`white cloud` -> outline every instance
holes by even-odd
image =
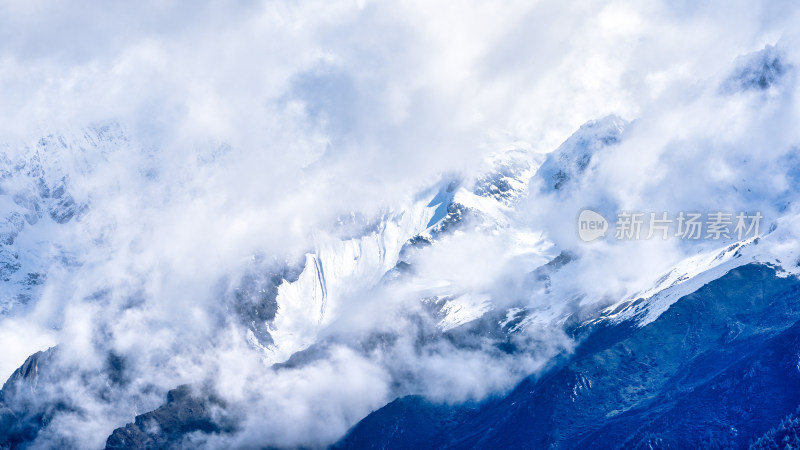
[[[29,354],[57,342],[66,350],[62,361],[89,370],[101,366],[106,349],[125,356],[136,382],[115,392],[119,404],[92,398],[92,385],[73,394],[90,413],[66,416],[53,430],[76,429],[88,421],[97,431],[87,445],[98,446],[97,437],[157,404],[160,393],[181,383],[215,380],[219,393],[234,402],[256,402],[234,444],[324,445],[340,437],[349,426],[399,393],[423,393],[443,402],[473,399],[506,389],[572,343],[558,330],[533,327],[524,357],[498,356],[486,342],[466,349],[435,341],[421,351],[414,340],[436,324],[415,322],[419,292],[444,279],[456,291],[472,290],[525,298],[538,308],[561,312],[573,294],[607,301],[632,290],[693,249],[674,242],[579,247],[573,224],[579,211],[594,204],[658,211],[719,208],[759,208],[773,217],[792,196],[793,180],[777,174],[797,143],[794,70],[773,90],[727,94],[719,90],[740,55],[777,42],[789,62],[797,61],[796,10],[787,2],[642,3],[600,0],[569,6],[554,1],[453,4],[434,2],[254,2],[218,3],[140,2],[135,6],[87,1],[68,5],[37,1],[0,3],[0,137],[15,152],[49,133],[69,134],[72,147],[52,163],[66,172],[74,195],[92,205],[84,218],[66,225],[53,244],[80,259],[82,266],[51,271],[43,298],[20,316],[0,319],[0,346],[14,349],[0,370],[6,376]],[[583,259],[553,278],[554,292],[547,296],[522,292],[517,285],[530,269],[513,253],[513,236],[470,233],[449,237],[416,255],[418,285],[390,288],[357,282],[373,266],[341,270],[326,320],[307,334],[335,342],[326,357],[299,368],[271,371],[266,354],[249,345],[225,298],[227,286],[251,266],[254,254],[281,261],[323,248],[341,216],[409,216],[415,195],[448,173],[474,174],[487,154],[512,141],[539,153],[552,150],[583,122],[612,113],[635,121],[620,146],[606,148],[571,196],[532,198],[510,217],[515,227],[542,231],[562,249],[580,249]],[[120,123],[128,142],[94,150],[76,130],[110,121]],[[374,352],[352,350],[377,335],[398,341]],[[395,247],[376,245],[376,264],[386,264]],[[375,242],[353,241],[342,245],[357,255]],[[308,327],[284,309],[286,323]],[[158,393],[141,399],[140,391],[149,385]],[[417,226],[403,222],[397,237]],[[64,379],[64,392],[80,375]]]

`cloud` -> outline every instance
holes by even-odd
[[[209,438],[208,445],[327,446],[356,422],[397,395],[418,393],[443,402],[478,400],[505,390],[574,345],[562,330],[537,321],[518,340],[519,353],[503,354],[492,338],[446,335],[420,296],[436,287],[448,295],[487,295],[500,307],[521,302],[549,318],[574,309],[576,304],[613,301],[657,277],[665,268],[697,249],[672,240],[620,245],[579,243],[574,223],[581,209],[666,211],[723,209],[760,210],[772,221],[790,206],[796,186],[796,121],[797,11],[787,2],[638,3],[599,0],[577,7],[550,1],[450,5],[434,2],[322,2],[145,2],[133,7],[93,1],[67,5],[38,1],[0,5],[0,135],[10,160],[33,158],[41,136],[63,136],[65,144],[40,150],[48,183],[61,180],[86,213],[52,232],[44,225],[26,226],[19,239],[48,243],[54,255],[42,297],[15,316],[0,318],[0,346],[14,349],[0,369],[6,375],[34,350],[60,344],[50,399],[67,399],[79,408],[56,417],[39,442],[66,437],[89,447],[101,446],[103,435],[161,404],[164,392],[180,384],[211,385],[243,418],[239,434]],[[450,176],[467,181],[485,167],[485,157],[512,144],[538,154],[552,151],[584,122],[613,114],[631,121],[618,145],[601,148],[567,193],[546,196],[536,191],[507,217],[510,226],[477,230],[467,227],[408,257],[416,272],[397,286],[380,283],[405,242],[429,221],[422,214],[430,188]],[[286,262],[305,261],[309,283],[289,306],[265,287],[256,301],[275,301],[287,348],[273,353],[253,343],[233,301],[243,273],[274,274]],[[781,59],[780,79],[763,89],[721,89],[732,75],[760,70],[747,62],[768,44]],[[519,254],[524,233],[540,236],[581,257],[550,277],[551,288],[528,291],[528,274],[554,251],[539,240]],[[103,372],[109,353],[119,356],[131,381],[108,388]],[[297,351],[309,351],[308,361],[281,369],[269,368]]]

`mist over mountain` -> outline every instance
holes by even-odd
[[[343,1],[273,2],[139,2],[135,5],[84,0],[70,5],[47,1],[0,2],[0,427],[0,449],[104,448],[796,448],[800,397],[800,140],[797,69],[800,60],[799,7],[792,2],[661,2],[593,1],[572,5],[548,1],[468,3]],[[589,210],[594,222],[581,224],[581,212]],[[606,227],[588,240],[581,232]]]

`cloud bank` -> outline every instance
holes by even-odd
[[[14,349],[3,355],[0,373],[4,379],[33,352],[58,344],[32,403],[65,402],[34,442],[39,448],[67,443],[98,449],[113,430],[162,405],[167,391],[185,383],[220,395],[238,424],[235,433],[192,437],[197,445],[246,448],[265,445],[322,447],[336,441],[358,420],[399,395],[420,394],[441,402],[475,401],[503,392],[574,345],[555,320],[571,310],[610,302],[649,283],[678,260],[703,248],[678,241],[580,245],[574,226],[578,211],[589,206],[603,211],[760,210],[771,222],[793,211],[797,179],[796,26],[799,10],[790,2],[657,2],[593,1],[570,7],[557,2],[464,3],[343,1],[339,2],[140,2],[135,6],[87,1],[69,5],[36,1],[0,3],[0,133],[4,158],[3,196],[40,195],[30,161],[38,157],[48,187],[64,186],[76,206],[74,218],[56,226],[58,214],[26,221],[13,244],[48,276],[34,299],[0,317],[0,347]],[[497,153],[517,148],[534,167],[584,123],[612,114],[626,123],[619,143],[598,150],[586,172],[562,193],[543,193],[535,181],[517,207],[486,228],[478,218],[455,234],[442,233],[433,245],[404,246],[427,228],[438,195],[459,197],[447,185],[469,184]],[[491,336],[444,331],[435,313],[445,299],[452,316],[482,308],[486,297],[502,307],[522,303],[541,314],[503,350]],[[565,250],[580,258],[549,278],[548,287],[531,287],[529,274]],[[397,284],[387,281],[401,256],[414,270]],[[24,217],[28,203],[10,199],[3,207]],[[122,361],[123,380],[113,381],[108,361]],[[66,198],[47,193],[54,209]]]

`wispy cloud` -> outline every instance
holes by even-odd
[[[550,1],[455,5],[436,2],[207,2],[71,3],[34,1],[0,3],[0,149],[12,162],[31,157],[42,136],[64,136],[65,146],[41,151],[43,163],[86,209],[81,217],[39,237],[44,224],[26,225],[19,238],[50,245],[54,256],[41,297],[13,316],[0,318],[0,346],[14,349],[0,364],[0,376],[6,376],[32,352],[58,343],[59,355],[51,367],[52,384],[38,400],[66,399],[77,408],[58,413],[41,437],[44,446],[66,436],[83,446],[98,447],[110,431],[159,406],[166,391],[182,383],[211,385],[243,417],[240,432],[217,445],[323,446],[336,440],[358,420],[396,395],[419,393],[450,402],[478,399],[503,391],[572,345],[562,330],[541,322],[519,340],[520,354],[505,354],[488,338],[454,342],[432,320],[420,293],[487,294],[503,305],[522,300],[551,315],[570,310],[576,297],[600,302],[631,291],[694,249],[677,241],[580,247],[573,227],[578,212],[585,207],[661,210],[757,209],[773,219],[791,209],[797,182],[796,30],[798,10],[789,2],[653,2],[596,1],[570,6]],[[463,230],[408,258],[417,271],[399,286],[380,282],[407,239],[424,229],[430,217],[421,217],[444,173],[467,181],[485,167],[486,156],[509,147],[525,148],[532,162],[556,148],[584,122],[611,114],[630,121],[619,144],[602,148],[567,193],[547,194],[532,188],[529,198],[508,214],[509,226],[581,255],[579,259],[549,281],[556,287],[548,295],[524,291],[526,275],[544,261],[519,257],[520,234]],[[320,270],[308,274],[310,291],[262,292],[264,301],[291,295],[301,305],[276,304],[283,326],[298,333],[285,337],[289,354],[313,344],[323,349],[309,362],[275,371],[268,366],[289,356],[256,346],[231,299],[243,273],[271,274],[287,262],[307,261],[306,252],[323,262]],[[131,383],[110,384],[103,368],[110,352],[124,360]],[[781,61],[766,83],[741,85],[774,56]],[[119,131],[105,141],[95,131],[105,125]],[[538,257],[553,256],[536,240]]]

